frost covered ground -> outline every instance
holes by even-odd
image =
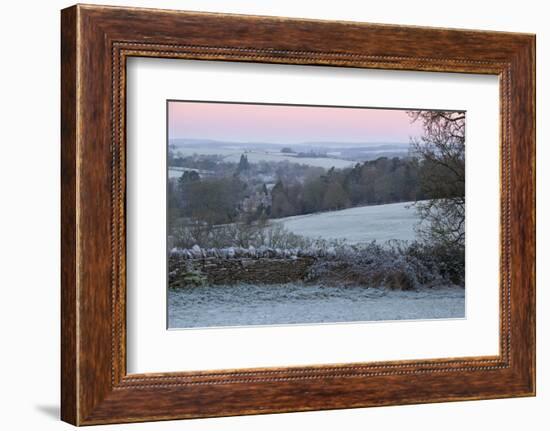
[[[419,221],[416,209],[412,206],[413,202],[366,206],[328,212],[289,217],[275,220],[293,233],[311,238],[335,239],[344,240],[348,243],[353,244],[374,241],[383,242],[391,239],[404,240],[414,240],[415,236],[414,228]]]
[[[329,169],[333,167],[341,169],[354,166],[357,161],[346,160],[336,157],[299,157],[295,154],[284,153],[266,150],[267,151],[245,149],[240,147],[232,148],[225,147],[221,148],[217,147],[209,148],[206,146],[181,146],[176,150],[181,156],[202,155],[218,155],[222,157],[224,161],[238,163],[242,154],[245,154],[250,163],[257,163],[261,161],[274,162],[288,161],[294,163]]]
[[[269,325],[344,322],[421,319],[445,319],[465,317],[465,289],[458,287],[425,288],[415,291],[395,291],[379,288],[353,287],[325,287],[324,286],[299,284],[215,286],[188,288],[168,291],[168,312],[170,328],[214,327],[251,325]]]

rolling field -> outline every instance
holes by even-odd
[[[356,162],[335,157],[298,157],[294,154],[289,154],[273,151],[252,150],[240,148],[210,148],[202,146],[183,146],[177,148],[177,153],[182,156],[201,155],[217,155],[222,156],[224,161],[229,162],[238,163],[242,154],[246,155],[250,163],[257,163],[262,161],[269,162],[279,162],[284,161],[328,169],[332,167],[340,169],[354,166]]]
[[[282,223],[286,229],[296,234],[315,239],[320,238],[330,240],[346,240],[347,243],[354,244],[368,242],[375,240],[381,242],[394,239],[399,240],[415,240],[414,228],[419,220],[412,202],[399,203],[359,207],[321,213],[295,216],[275,220]]]

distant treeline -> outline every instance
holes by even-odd
[[[323,211],[343,209],[356,206],[380,204],[419,200],[429,198],[423,193],[419,179],[424,165],[414,158],[401,159],[396,157],[390,159],[383,157],[376,160],[356,164],[353,168],[337,169],[331,168],[326,174],[308,178],[302,183],[297,182],[289,184],[278,181],[271,192],[272,200],[270,216],[275,218]]]
[[[308,175],[300,179],[279,178],[269,191],[266,185],[247,175],[243,162],[234,165],[234,170],[231,175],[223,177],[209,177],[201,178],[197,172],[185,172],[177,181],[169,183],[169,205],[171,218],[185,217],[215,225],[240,221],[248,222],[270,218],[276,218],[341,209],[358,206],[381,204],[439,198],[422,184],[427,172],[438,167],[425,160],[421,161],[415,158],[383,158],[356,164],[353,168],[339,169],[332,168],[319,174],[319,171],[308,171]],[[257,201],[256,205],[243,205],[246,201],[256,197]],[[206,168],[213,166],[200,166]]]
[[[186,217],[212,225],[231,223],[239,220],[241,203],[246,196],[247,186],[237,175],[226,178],[209,178],[201,179],[198,173],[193,171],[188,171],[183,174],[176,183],[168,182],[168,199],[169,217],[174,221],[182,217]]]

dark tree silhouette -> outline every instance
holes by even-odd
[[[423,191],[431,199],[417,204],[417,208],[423,221],[419,228],[420,235],[432,242],[440,244],[457,246],[463,248],[465,239],[465,112],[457,111],[413,111],[409,113],[413,122],[421,121],[424,131],[424,136],[418,139],[411,139],[412,151],[422,161],[423,167],[420,172],[420,185]]]
[[[240,159],[237,171],[239,173],[241,173],[249,171],[250,167],[247,156],[244,154],[242,154],[240,158]]]

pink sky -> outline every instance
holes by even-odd
[[[277,105],[238,104],[203,102],[187,102],[171,101],[168,106],[169,112],[169,138],[180,138],[209,139],[224,141],[286,143],[334,141],[345,143],[398,143],[409,143],[409,137],[422,135],[420,123],[411,123],[406,111],[402,110],[358,108],[320,107]]]

